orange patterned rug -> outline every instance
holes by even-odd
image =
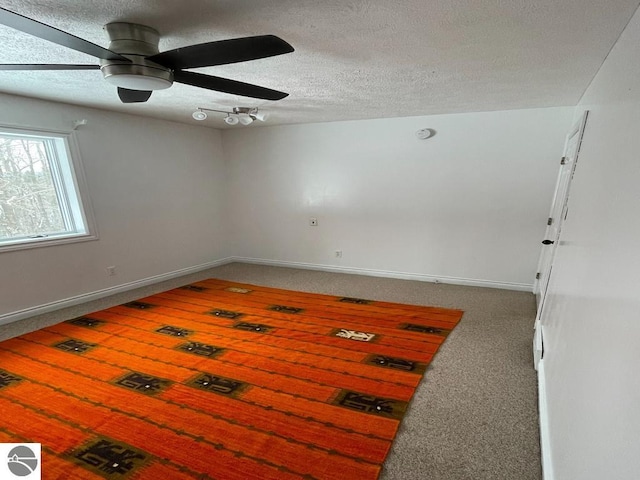
[[[276,479],[376,479],[410,400],[432,357],[462,316],[462,311],[297,292],[211,279],[81,317],[0,343],[0,443],[42,443],[43,479],[215,479],[219,480]]]

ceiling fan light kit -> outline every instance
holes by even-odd
[[[110,39],[109,48],[105,48],[38,21],[0,7],[0,23],[17,30],[99,59],[99,65],[55,64],[0,64],[0,70],[81,70],[100,69],[106,81],[118,87],[118,96],[123,103],[139,103],[148,101],[153,91],[168,88],[175,82],[224,93],[268,100],[279,100],[286,97],[287,93],[238,81],[187,71],[191,68],[209,67],[266,58],[293,52],[293,47],[285,41],[274,35],[264,35],[209,42],[160,52],[158,47],[160,38],[159,32],[148,26],[124,22],[109,23],[104,27]]]
[[[158,45],[160,36],[157,31],[147,26],[121,22],[109,23],[104,27],[110,39],[109,49],[127,58],[130,62],[125,62],[114,59],[100,59],[100,66],[104,79],[108,82],[120,88],[143,91],[151,91],[169,88],[173,83],[174,79],[173,72],[168,68],[146,59],[159,53]]]

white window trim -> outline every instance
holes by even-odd
[[[79,197],[79,205],[80,209],[75,211],[83,220],[87,233],[66,233],[55,235],[50,235],[44,238],[35,238],[10,240],[0,243],[0,253],[20,250],[96,240],[99,238],[81,158],[77,140],[76,131],[64,131],[42,128],[18,127],[0,124],[0,131],[16,134],[58,137],[64,141],[67,157],[70,161],[72,169],[67,172]],[[70,207],[75,210],[74,206]]]

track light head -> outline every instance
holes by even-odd
[[[232,114],[228,114],[226,118],[224,120],[227,124],[231,125],[235,125],[239,123],[239,119],[237,115]]]
[[[254,121],[252,117],[247,114],[241,114],[239,115],[238,116],[239,122],[243,125],[248,125],[252,123]]]
[[[207,114],[203,111],[202,110],[198,110],[194,112],[193,112],[192,116],[195,120],[202,121],[206,119],[207,118]]]
[[[266,121],[268,114],[261,112],[260,113],[257,109],[254,111],[256,112],[251,114],[252,118],[263,122]]]

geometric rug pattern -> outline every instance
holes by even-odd
[[[306,479],[377,479],[408,404],[436,351],[462,317],[462,311],[291,291],[210,279],[80,317],[0,343],[0,443],[41,443],[43,479],[212,479],[225,480]]]

